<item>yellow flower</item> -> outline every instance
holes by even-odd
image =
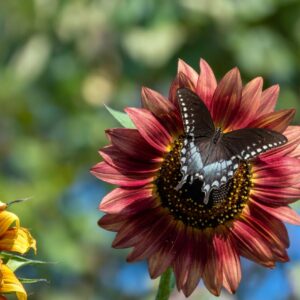
[[[1,262],[0,271],[1,275],[0,284],[0,300],[3,300],[8,299],[2,294],[12,293],[16,293],[17,299],[20,300],[26,300],[27,298],[27,294],[23,286],[15,275],[13,271],[9,269],[9,267]]]
[[[32,248],[36,253],[36,242],[27,229],[20,226],[20,221],[17,215],[13,213],[6,211],[7,205],[4,203],[0,202],[0,251],[9,251],[16,252],[22,254],[26,253]],[[5,264],[4,264],[0,258],[0,300],[4,300],[8,299],[2,294],[12,293],[16,293],[17,299],[20,300],[26,300],[27,296],[26,292],[23,286],[18,279],[12,270]]]
[[[31,247],[36,253],[36,242],[26,228],[20,227],[20,221],[18,217],[14,214],[5,210],[7,206],[0,202],[0,251],[13,251],[22,254],[26,253]]]

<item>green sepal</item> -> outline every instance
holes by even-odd
[[[18,278],[21,283],[24,284],[30,284],[43,282],[44,283],[49,283],[49,281],[45,279],[41,278],[42,279],[38,279],[34,278],[36,279],[26,278]]]
[[[45,264],[47,264],[47,262],[42,261],[38,260],[34,260],[23,257],[12,253],[4,252],[0,252],[0,257],[5,264],[14,272],[18,269],[26,265]]]
[[[109,107],[106,104],[105,106],[106,108],[109,112],[123,127],[128,128],[135,128],[135,126],[134,124],[127,114],[123,112],[118,111]]]

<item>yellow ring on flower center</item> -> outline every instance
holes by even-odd
[[[209,202],[206,206],[203,202],[204,198],[204,194],[201,190],[202,182],[196,179],[192,184],[186,183],[178,192],[175,188],[180,181],[182,175],[180,171],[180,152],[183,145],[181,137],[175,141],[171,147],[171,151],[166,156],[161,167],[156,182],[157,192],[162,206],[168,209],[169,211],[176,220],[181,220],[185,225],[194,227],[200,229],[204,229],[209,227],[214,228],[220,225],[237,218],[240,215],[248,200],[252,182],[251,166],[249,162],[241,162],[234,176],[228,183],[217,190],[213,190],[210,195]]]

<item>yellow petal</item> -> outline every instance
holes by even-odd
[[[7,204],[0,201],[0,211],[4,211],[7,207],[8,205]],[[1,297],[0,299],[1,300]]]
[[[25,290],[23,286],[15,275],[6,265],[2,264],[1,267],[2,278],[0,288],[0,292],[1,294],[10,293],[16,293],[17,297],[18,300],[27,300],[27,295]]]
[[[14,214],[10,212],[6,211],[0,211],[0,237],[7,231],[10,226],[14,223],[16,224],[16,227],[18,227],[20,226],[20,222],[18,217]]]
[[[8,229],[0,238],[0,251],[14,251],[23,254],[30,250],[31,247],[36,253],[36,243],[35,239],[31,236],[30,232],[25,228],[19,227],[15,227]]]

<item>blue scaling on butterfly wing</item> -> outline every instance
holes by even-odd
[[[203,163],[202,159],[201,154],[198,150],[197,146],[196,148],[194,137],[190,138],[185,138],[183,142],[183,145],[181,151],[181,159],[180,157],[181,167],[182,178],[181,180],[178,184],[176,188],[178,191],[187,181],[189,176],[190,176],[190,180],[192,183],[194,179],[203,179],[202,171],[203,167]]]
[[[238,168],[239,164],[239,159],[236,155],[232,155],[231,151],[224,149],[221,143],[216,144],[208,154],[207,159],[208,162],[204,165],[203,170],[203,183],[202,190],[205,195],[203,203],[206,204],[209,202],[209,195],[213,189],[219,189],[222,185],[227,184],[230,179],[234,176],[235,172]]]

